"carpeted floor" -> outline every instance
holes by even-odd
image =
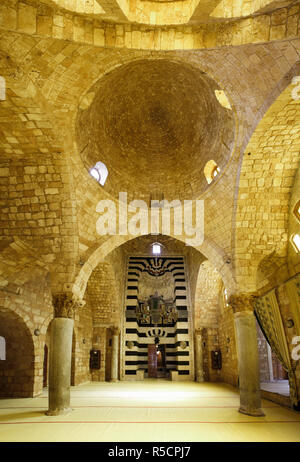
[[[265,417],[249,417],[238,412],[239,400],[238,391],[229,385],[217,383],[207,383],[199,384],[194,382],[178,383],[159,379],[140,382],[120,382],[116,383],[94,382],[71,388],[71,400],[72,412],[64,416],[51,417],[44,415],[47,408],[47,390],[40,397],[24,399],[0,399],[0,442],[51,441],[95,441],[122,442],[155,441],[159,442],[220,441],[279,441],[300,441],[300,413],[285,408],[266,400],[262,401]]]

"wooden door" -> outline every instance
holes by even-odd
[[[43,387],[47,387],[48,377],[48,348],[46,344],[44,347],[44,354],[43,371]]]
[[[151,344],[149,345],[148,346],[148,377],[151,378],[156,378],[157,376],[157,352],[156,345],[152,344]]]

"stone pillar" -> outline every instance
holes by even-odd
[[[195,336],[196,356],[196,381],[199,382],[204,382],[203,360],[202,336],[201,330],[196,330],[195,332]]]
[[[249,294],[243,294],[236,296],[230,296],[229,303],[234,311],[234,316],[238,357],[239,373],[240,405],[239,412],[253,416],[264,416],[261,406],[260,377],[259,364],[258,346],[256,325],[253,310],[253,304],[255,297]]]
[[[113,328],[112,342],[112,346],[111,367],[111,377],[110,381],[113,382],[117,382],[118,380],[118,373],[119,353],[119,329],[116,327]]]
[[[75,309],[79,304],[73,300],[72,295],[66,294],[58,294],[53,297],[53,301],[55,316],[51,324],[50,352],[49,359],[49,385],[48,390],[49,408],[46,415],[57,415],[66,413],[70,411],[70,380],[71,370],[72,348],[72,343],[74,320],[73,320]]]

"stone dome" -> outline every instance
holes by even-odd
[[[77,139],[85,167],[90,170],[99,160],[108,167],[109,174],[105,189],[116,198],[120,191],[127,192],[130,199],[142,199],[147,201],[151,198],[180,199],[191,199],[199,196],[208,186],[203,171],[206,163],[213,158],[222,171],[230,156],[234,142],[234,118],[233,111],[223,107],[216,98],[215,91],[219,89],[218,85],[203,72],[189,65],[167,60],[140,60],[122,66],[105,75],[89,93],[94,97],[89,107],[79,112],[77,124]]]

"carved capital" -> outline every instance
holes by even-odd
[[[85,301],[74,298],[73,294],[64,293],[61,293],[53,295],[53,302],[55,317],[72,318],[74,317],[75,312],[78,307],[84,306]]]
[[[203,328],[197,328],[195,331],[195,335],[198,336],[202,336],[203,334]]]
[[[112,335],[115,336],[119,335],[120,334],[120,330],[119,327],[115,326],[114,326],[110,329],[112,329]]]
[[[240,293],[242,294],[231,295],[229,298],[228,303],[232,308],[234,313],[242,312],[247,311],[252,311],[253,313],[255,306],[255,301],[258,297],[254,294],[246,293]]]

